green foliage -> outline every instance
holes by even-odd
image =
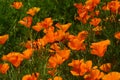
[[[120,18],[120,15],[112,15],[111,17],[111,13],[109,11],[105,11],[101,10],[101,8],[97,7],[97,9],[100,9],[100,18],[105,19],[107,15],[108,18],[111,19],[115,18],[117,20],[110,23],[111,22],[102,21],[100,25],[103,27],[105,27],[105,29],[103,29],[100,35],[96,35],[90,30],[94,27],[88,24],[82,24],[81,22],[74,19],[77,14],[77,10],[74,6],[74,3],[78,3],[81,2],[83,3],[87,0],[0,0],[0,35],[7,34],[8,34],[10,35],[9,39],[4,45],[0,45],[0,57],[11,52],[21,52],[26,49],[25,48],[25,47],[20,45],[20,43],[24,43],[29,40],[35,40],[42,37],[45,34],[41,32],[37,32],[31,29],[32,28],[29,29],[19,24],[18,21],[20,21],[23,17],[27,15],[26,12],[29,9],[33,7],[41,7],[40,12],[37,13],[33,18],[33,24],[31,25],[35,25],[36,23],[41,21],[48,17],[51,17],[55,24],[59,22],[59,23],[64,24],[69,22],[72,23],[71,27],[69,28],[69,32],[72,34],[77,35],[79,31],[86,30],[89,32],[89,35],[86,41],[85,42],[87,45],[87,50],[86,52],[78,51],[71,51],[71,55],[69,60],[65,61],[58,69],[58,71],[57,75],[59,75],[63,77],[63,80],[83,80],[83,77],[77,77],[73,76],[70,72],[71,68],[68,67],[68,62],[69,64],[72,60],[73,59],[80,59],[84,58],[86,60],[91,60],[94,62],[93,65],[101,65],[102,63],[111,62],[113,65],[114,63],[112,70],[115,71],[120,71],[119,67],[120,65],[120,57],[119,59],[120,53],[120,42],[116,43],[116,39],[114,37],[114,33],[120,31],[120,26],[119,28],[120,22],[116,21]],[[3,75],[4,74],[0,74],[0,80],[21,80],[21,79],[24,75],[33,73],[34,72],[39,72],[40,74],[40,79],[42,80],[46,80],[51,77],[48,73],[47,75],[47,68],[46,70],[47,61],[50,55],[47,48],[46,49],[42,51],[42,50],[34,52],[34,54],[31,58],[30,60],[24,60],[20,66],[19,68],[15,68],[14,66],[9,63],[10,65],[10,69],[7,74]],[[106,39],[110,39],[111,41],[111,45],[109,46],[105,56],[101,58],[99,58],[95,56],[90,54],[90,50],[89,49],[92,42],[96,42],[101,40],[105,40]],[[21,9],[17,10],[10,6],[14,1],[21,1],[23,2],[23,6]],[[104,0],[100,0],[102,1],[100,5],[101,7],[103,4]],[[107,2],[111,0],[106,0]],[[48,47],[49,47],[49,45],[45,46]],[[0,62],[2,62],[1,59]]]

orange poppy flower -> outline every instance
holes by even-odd
[[[92,69],[98,69],[98,66],[93,66]]]
[[[6,74],[7,70],[8,72],[9,67],[8,63],[3,63],[5,64],[0,64],[0,73],[5,74]]]
[[[68,42],[68,46],[73,50],[85,50],[86,48],[85,44],[84,43],[83,44],[84,40],[80,41],[80,40],[76,38],[76,39],[71,40],[73,41]]]
[[[77,36],[80,41],[85,40],[86,39],[88,35],[88,31],[83,31],[79,32]]]
[[[84,4],[81,8],[82,9],[84,10],[77,9],[79,10],[77,12],[80,19],[84,19],[84,18],[87,19],[88,13],[87,9],[86,11]],[[83,20],[81,20],[81,21],[82,21]]]
[[[51,50],[48,51],[52,52],[56,52],[54,51],[58,52],[60,49],[60,48],[57,43],[53,43],[50,47]]]
[[[88,9],[86,10],[91,12],[94,11],[95,7],[100,3],[100,0],[87,0],[85,3],[85,8]]]
[[[118,13],[118,9],[120,8],[120,2],[118,1],[112,1],[107,4],[107,5],[111,12],[116,13]]]
[[[96,16],[99,16],[100,12],[99,10],[96,10],[95,13]]]
[[[92,3],[96,4],[96,5],[100,3],[100,0],[88,0],[84,3],[87,4]]]
[[[104,73],[99,71],[98,69],[93,69],[93,71],[92,69],[88,75],[87,73],[84,77],[84,80],[101,80],[101,79],[104,75]],[[109,79],[108,78],[108,80],[109,80]]]
[[[71,25],[71,23],[63,24],[63,25],[59,23],[55,24],[56,27],[65,32],[65,30],[66,32]]]
[[[27,16],[25,17],[21,20],[19,22],[20,24],[28,28],[30,28],[30,27],[32,23],[32,17],[31,16]]]
[[[39,21],[36,25],[32,26],[32,30],[33,29],[38,32],[40,32],[42,29],[43,28],[41,23]]]
[[[86,24],[88,20],[90,17],[91,16],[89,16],[87,11],[82,11],[84,12],[78,12],[78,15],[80,16],[74,18],[78,20],[80,21],[84,24]]]
[[[11,6],[16,9],[20,9],[23,5],[22,2],[13,2]]]
[[[44,37],[40,39],[37,39],[37,45],[40,50],[41,46],[43,48],[48,42],[46,38],[47,37]]]
[[[23,55],[25,59],[30,59],[31,55],[32,57],[33,49],[25,49],[27,50],[23,51]]]
[[[59,65],[63,63],[63,62],[69,58],[70,54],[70,50],[66,49],[60,50],[60,48],[55,42],[51,47],[52,51],[51,49],[50,52],[56,52],[56,54],[52,55],[49,59],[48,61],[50,68],[56,68],[58,64]]]
[[[52,18],[45,18],[44,21],[41,22],[41,23],[43,27],[43,28],[47,28],[51,26],[52,26],[53,22]]]
[[[120,73],[118,72],[111,72],[107,74],[108,75],[103,76],[102,80],[120,80]]]
[[[22,80],[38,80],[39,74],[40,73],[35,72],[37,73],[28,74],[22,77]]]
[[[120,40],[120,32],[116,32],[114,35],[115,38]]]
[[[70,50],[68,49],[63,49],[65,50],[60,50],[55,54],[57,54],[62,57],[63,61],[67,60],[69,58],[70,54]]]
[[[68,59],[70,54],[70,50],[65,49],[63,50],[59,50],[55,52],[57,53],[53,55],[49,58],[48,63],[48,68],[55,68],[59,65],[63,63],[64,61]]]
[[[100,0],[87,0],[85,3],[85,7],[87,10],[87,11],[91,12],[95,10],[95,8],[100,2]]]
[[[83,76],[85,73],[90,71],[92,66],[92,61],[89,60],[89,61],[84,62],[83,58],[82,60],[72,60],[72,62],[67,65],[72,67],[74,68],[70,71],[72,75],[77,76]]]
[[[104,5],[102,6],[102,10],[106,11],[104,10],[109,10],[108,6],[107,5]]]
[[[32,16],[33,16],[40,11],[40,8],[36,7],[32,7],[34,8],[30,8],[26,13]]]
[[[48,43],[46,43],[44,38],[40,39],[35,40],[37,41],[28,41],[25,43],[25,47],[28,49],[32,49],[36,50],[40,49],[46,45]]]
[[[85,62],[86,66],[87,72],[90,72],[92,67],[92,62],[93,61],[89,60]]]
[[[55,37],[54,28],[55,27],[51,26],[43,31],[45,32],[43,33],[46,33],[44,37],[42,38],[45,38],[47,42],[52,43],[55,41]]]
[[[56,54],[54,55],[53,55],[49,58],[48,63],[48,68],[55,68],[59,65],[63,63],[63,60],[61,56],[57,54]]]
[[[72,73],[72,75],[79,76],[80,75],[80,72],[79,71],[80,71],[79,68],[81,64],[83,62],[83,59],[82,60],[72,60],[72,62],[67,65],[73,67],[72,71],[70,71]],[[76,68],[74,69],[74,68]],[[75,69],[77,69],[75,70]],[[86,71],[85,71],[86,72]]]
[[[98,42],[94,43],[91,43],[93,44],[89,47],[93,50],[91,50],[91,54],[98,55],[96,56],[103,57],[107,49],[107,46],[110,45],[110,40],[105,40],[103,41]]]
[[[24,46],[28,49],[32,48],[32,41],[27,41]]]
[[[80,21],[84,24],[86,24],[88,19],[91,17],[88,15],[88,10],[87,10],[85,5],[82,5],[82,3],[77,4],[76,2],[74,5],[78,10],[77,9],[78,16],[74,18]]]
[[[50,32],[50,31],[54,33],[55,28],[53,27],[55,26],[49,26],[49,27],[44,29],[43,32],[46,33],[46,34]]]
[[[98,26],[101,21],[101,19],[99,18],[93,18],[90,23],[92,25],[96,27],[97,26]]]
[[[3,55],[2,60],[8,61],[14,65],[16,67],[18,67],[21,63],[22,62],[24,57],[21,53],[17,52],[12,52],[6,55]]]
[[[78,33],[77,37],[75,36],[69,35],[69,39],[68,46],[73,50],[85,50],[86,48],[86,47],[84,43],[86,36],[87,38],[88,32],[86,31],[82,31]]]
[[[59,30],[54,33],[55,41],[59,41],[63,40],[65,36],[65,32],[61,30]]]
[[[49,32],[51,33],[47,33],[43,38],[45,40],[46,38],[46,43],[51,43],[55,42],[55,39],[54,32]]]
[[[1,36],[0,37],[0,44],[3,44],[8,40],[9,36],[10,35],[6,34]]]
[[[48,43],[45,37],[41,38],[40,38],[34,41],[27,41],[24,46],[25,47],[28,49],[38,50],[42,48],[44,48],[44,46]]]
[[[53,80],[63,80],[62,77],[58,76],[55,76]],[[48,80],[52,80],[50,77]]]
[[[69,41],[72,41],[75,37],[76,39],[76,36],[71,34],[68,32],[65,34],[65,39]]]
[[[100,70],[101,70],[105,72],[109,72],[111,68],[111,63],[105,63],[107,64],[103,64],[100,66]]]
[[[92,4],[93,6],[97,6],[100,2],[100,0],[88,0],[84,3],[87,5],[88,4]]]

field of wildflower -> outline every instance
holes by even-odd
[[[0,80],[120,80],[120,0],[0,0]]]

